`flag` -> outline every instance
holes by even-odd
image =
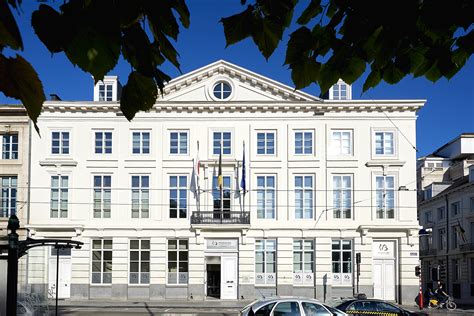
[[[459,233],[461,237],[461,238],[466,245],[467,241],[465,235],[465,231],[462,226],[460,221],[458,218],[458,227]]]
[[[243,150],[242,167],[242,174],[241,179],[240,186],[243,192],[242,193],[244,196],[246,192],[246,174],[245,157],[245,142],[243,142]]]
[[[191,177],[190,190],[193,194],[195,199],[198,200],[198,195],[199,197],[197,184],[198,178],[197,180],[196,164],[194,158],[193,161],[193,168]]]
[[[223,184],[222,167],[222,141],[221,143],[221,147],[219,156],[218,173],[218,185],[219,189],[221,189],[223,188]]]

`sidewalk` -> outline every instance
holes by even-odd
[[[240,309],[253,301],[251,300],[194,300],[187,301],[183,300],[158,300],[150,301],[145,300],[141,301],[137,300],[122,301],[108,300],[59,300],[58,303],[59,307],[90,308],[169,308],[217,308]],[[49,300],[49,306],[54,306],[56,302]]]

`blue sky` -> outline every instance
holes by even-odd
[[[394,86],[383,83],[361,96],[362,87],[366,74],[353,84],[353,99],[427,99],[426,106],[418,112],[417,139],[418,157],[427,154],[464,132],[474,132],[474,58],[471,57],[466,66],[451,80],[441,79],[435,84],[423,78],[406,78]],[[185,73],[220,59],[223,59],[286,84],[292,86],[291,75],[287,67],[283,66],[287,39],[290,32],[299,26],[293,25],[284,35],[284,41],[267,62],[250,39],[226,48],[222,24],[218,23],[221,18],[240,12],[243,8],[238,0],[209,0],[187,1],[191,14],[191,25],[189,29],[182,30],[175,46],[180,54],[181,71]],[[31,62],[37,71],[43,83],[46,95],[56,93],[64,100],[92,100],[93,81],[90,75],[71,65],[63,53],[52,55],[36,37],[30,25],[31,12],[38,7],[37,1],[23,2],[22,13],[16,15],[26,50],[20,54]],[[108,74],[119,75],[122,83],[126,82],[131,67],[121,60],[115,69]],[[165,64],[163,70],[173,78],[181,74],[171,64]],[[319,96],[319,89],[315,84],[303,90]],[[7,98],[0,92],[0,103],[18,103],[18,101]]]

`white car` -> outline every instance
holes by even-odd
[[[293,297],[271,297],[255,301],[244,307],[241,311],[242,316],[305,316],[347,316],[347,314],[339,310],[325,304],[317,300],[309,298]]]

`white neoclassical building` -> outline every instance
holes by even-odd
[[[151,111],[138,113],[131,123],[126,120],[119,110],[120,85],[116,77],[107,77],[94,88],[94,101],[48,101],[39,120],[42,136],[32,135],[31,218],[29,228],[35,238],[67,238],[84,242],[84,248],[61,252],[59,296],[73,299],[176,299],[201,300],[211,296],[221,299],[248,299],[275,294],[312,296],[321,299],[351,295],[358,290],[367,296],[412,303],[419,286],[413,270],[418,262],[418,227],[416,207],[416,156],[413,147],[416,141],[416,114],[426,100],[351,100],[351,87],[341,81],[331,89],[329,99],[321,99],[224,61],[219,61],[171,80]],[[46,293],[53,288],[56,265],[51,250],[37,249],[30,252],[29,283],[34,291]],[[223,182],[222,198],[216,182],[220,168]],[[196,164],[195,174],[199,174],[196,191],[193,184],[193,169]],[[358,253],[361,258],[359,270],[355,261]],[[219,154],[222,150],[222,165],[219,169]]]

